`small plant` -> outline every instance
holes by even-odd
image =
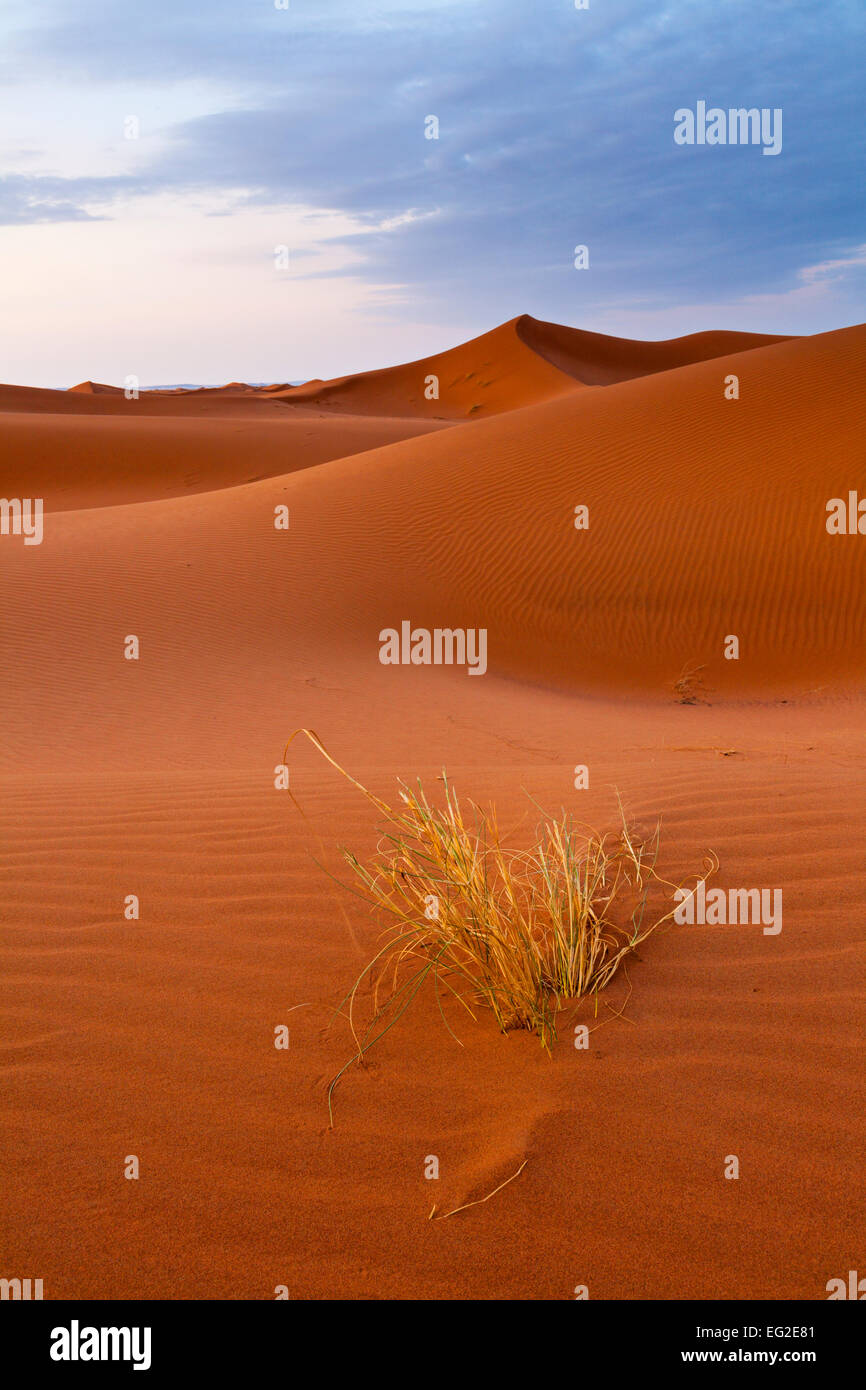
[[[509,848],[502,844],[495,809],[481,810],[474,802],[467,822],[455,791],[443,772],[443,805],[433,806],[419,781],[414,788],[400,782],[400,807],[392,807],[363,787],[333,759],[312,730],[301,730],[325,758],[372,802],[385,820],[376,854],[367,864],[343,849],[361,897],[388,920],[382,946],[343,998],[358,1052],[332,1081],[328,1099],[341,1075],[395,1025],[426,981],[431,980],[441,1015],[441,990],[446,989],[475,1018],[475,1006],[490,1008],[501,1030],[524,1029],[535,1032],[548,1052],[556,1037],[556,1015],[565,1003],[598,994],[611,980],[625,958],[676,910],[647,910],[651,886],[674,888],[656,873],[660,825],[645,839],[630,831],[620,805],[622,828],[615,836],[582,831],[564,811],[558,819],[544,818],[528,851]],[[360,1035],[355,1020],[357,994],[366,979],[372,983],[372,1018]]]
[[[703,672],[706,666],[702,665],[685,666],[673,687],[680,704],[693,705],[701,702],[704,695]]]

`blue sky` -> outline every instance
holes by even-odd
[[[866,16],[862,0],[679,0],[666,4],[595,0],[582,12],[569,0],[292,0],[281,10],[272,1],[50,0],[29,8],[4,1],[0,11],[0,237],[2,244],[0,379],[62,386],[84,377],[122,381],[303,379],[388,364],[449,346],[523,312],[605,332],[655,339],[717,326],[808,334],[866,320],[863,82]],[[783,109],[783,152],[769,159],[753,146],[681,147],[672,140],[676,109],[707,105]],[[589,269],[574,270],[575,245],[589,246]],[[439,120],[439,140],[425,140],[425,118]],[[288,247],[288,268],[276,268],[277,246]]]

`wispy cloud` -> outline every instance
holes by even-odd
[[[216,199],[223,217],[301,207],[351,221],[351,231],[331,234],[353,254],[339,274],[399,288],[391,311],[437,321],[469,316],[481,327],[524,310],[576,322],[598,321],[615,304],[661,315],[696,303],[723,306],[766,295],[768,305],[859,263],[863,243],[861,86],[862,12],[858,1],[730,0],[723,6],[612,0],[580,13],[564,0],[530,6],[519,0],[382,0],[375,7],[344,0],[293,0],[285,12],[262,0],[216,0],[203,7],[189,0],[130,7],[118,0],[83,0],[74,8],[48,0],[34,25],[23,10],[3,22],[0,68],[9,103],[32,114],[15,136],[0,190],[0,222],[18,224],[128,218],[129,198]],[[701,98],[712,104],[783,108],[785,140],[778,159],[759,159],[749,147],[676,147],[672,113]],[[828,300],[802,297],[803,331],[832,326],[821,318]],[[121,121],[132,111],[142,122],[139,142],[122,142]],[[182,255],[183,222],[164,231],[167,254]],[[864,316],[862,287],[852,279],[848,320]],[[573,269],[573,248],[580,242],[590,247],[590,270]],[[425,119],[438,117],[438,140],[425,140]]]
[[[799,278],[807,284],[841,280],[852,270],[866,266],[866,242],[842,256],[802,268],[799,272]]]

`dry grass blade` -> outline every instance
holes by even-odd
[[[428,1220],[441,1220],[477,1205],[485,1203],[518,1177],[528,1163],[528,1159],[524,1159],[515,1173],[501,1183],[484,1197],[475,1200],[464,1204],[448,1212],[443,1213],[436,1217],[436,1206],[432,1207]]]

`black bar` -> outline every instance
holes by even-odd
[[[825,1377],[859,1363],[864,1317],[833,1302],[579,1302],[565,1308],[538,1302],[447,1303],[447,1323],[437,1316],[437,1303],[393,1302],[384,1315],[372,1303],[275,1301],[268,1306],[257,1302],[7,1302],[0,1313],[4,1362],[17,1361],[23,1374],[50,1372],[52,1379],[108,1372],[134,1375],[134,1361],[141,1363],[140,1373],[161,1379],[164,1374],[226,1377],[260,1370],[270,1376],[283,1368],[287,1380],[299,1378],[301,1364],[312,1360],[317,1373],[332,1378],[343,1357],[347,1375],[396,1374],[414,1381],[418,1372],[426,1382],[438,1368],[450,1379],[474,1363],[489,1382],[491,1370],[500,1366],[512,1376],[529,1356],[544,1377],[563,1370],[582,1379],[594,1364],[618,1372],[698,1371],[713,1365],[734,1373],[742,1367],[775,1370],[803,1366]],[[128,1352],[128,1360],[52,1359],[52,1353],[103,1351],[103,1340],[87,1329],[125,1329],[104,1341],[105,1356]]]

